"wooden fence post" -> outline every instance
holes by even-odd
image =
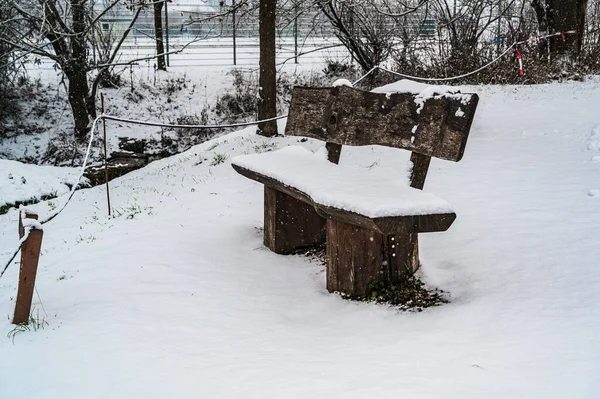
[[[43,230],[39,226],[33,225],[27,238],[21,249],[21,257],[18,290],[13,320],[13,324],[28,324],[30,313],[40,253],[43,234]],[[38,215],[24,211],[19,212],[19,235],[22,240],[25,233],[25,229],[22,214],[24,214],[26,219],[38,219]]]

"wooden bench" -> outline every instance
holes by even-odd
[[[287,254],[299,248],[327,242],[327,289],[358,296],[367,294],[369,283],[374,280],[387,284],[399,283],[419,267],[417,233],[446,231],[457,217],[449,204],[433,195],[422,190],[432,156],[457,162],[462,158],[478,100],[477,94],[440,93],[432,89],[416,94],[367,92],[344,86],[330,88],[294,87],[285,136],[302,136],[326,141],[327,156],[312,152],[300,146],[290,146],[274,152],[240,156],[231,161],[236,172],[264,184],[264,244],[278,254]],[[338,165],[343,145],[359,146],[378,145],[410,150],[412,167],[409,186],[397,176],[375,176],[368,171]]]

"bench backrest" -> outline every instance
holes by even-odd
[[[426,90],[420,94],[398,93],[389,94],[368,92],[344,86],[329,88],[294,87],[285,134],[291,136],[303,136],[322,140],[328,143],[329,150],[339,152],[342,145],[360,146],[365,145],[380,145],[405,149],[426,157],[435,157],[447,160],[458,161],[462,158],[478,101],[478,94],[444,93],[436,93],[434,89]]]

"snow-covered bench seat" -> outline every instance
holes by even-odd
[[[301,146],[290,146],[277,151],[261,154],[238,156],[232,160],[233,166],[240,174],[274,188],[303,202],[312,205],[321,216],[339,220],[366,228],[387,235],[422,232],[443,231],[449,228],[456,216],[450,204],[432,194],[411,187],[396,176],[382,176],[365,169],[342,167],[330,162],[320,153],[314,153]]]
[[[429,165],[432,156],[458,162],[462,157],[478,100],[477,94],[448,93],[434,87],[427,87],[417,93],[373,93],[342,86],[331,88],[294,88],[285,135],[315,138],[326,142],[327,156],[312,152],[300,146],[290,146],[274,152],[241,156],[232,159],[232,165],[237,172],[264,185],[264,243],[272,251],[282,254],[292,253],[298,248],[327,242],[327,287],[330,292],[337,291],[359,296],[367,294],[369,284],[374,280],[386,284],[399,282],[419,267],[417,233],[446,231],[457,217],[446,201],[422,190]],[[398,177],[376,174],[371,171],[338,165],[343,145],[381,145],[411,150],[412,172],[409,186]]]

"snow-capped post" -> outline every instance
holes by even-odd
[[[111,216],[110,196],[109,191],[109,178],[108,174],[107,155],[107,146],[106,123],[106,119],[102,119],[103,132],[104,154],[104,159],[105,179],[107,199],[108,212],[108,216]],[[105,114],[104,93],[101,93],[101,111],[103,115]]]
[[[41,226],[37,221],[38,215],[26,210],[19,211],[19,224],[18,228],[20,240],[24,238],[27,229],[28,233],[26,239],[21,249],[21,255],[19,279],[18,289],[13,320],[13,324],[28,324],[31,310],[32,299],[34,290],[43,234]]]

